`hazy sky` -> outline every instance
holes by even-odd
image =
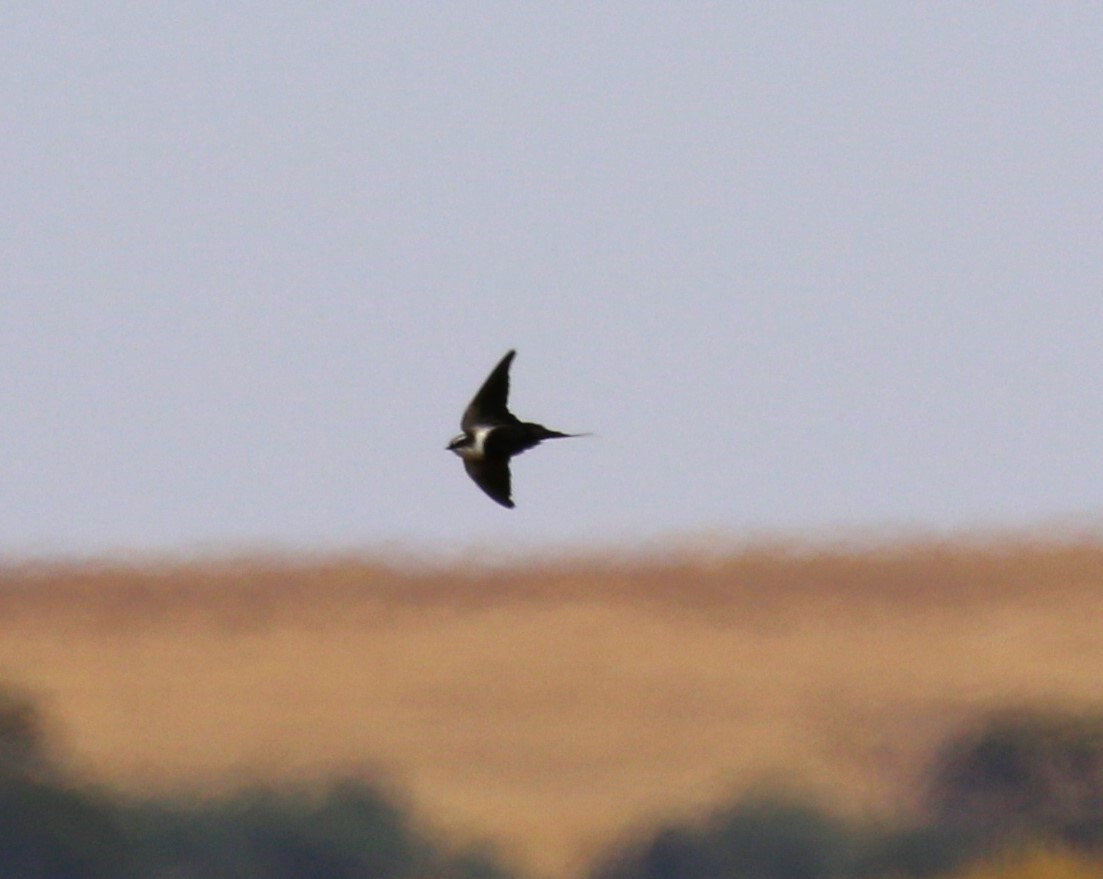
[[[1103,5],[1083,3],[399,3],[5,4],[0,13],[0,199],[0,552],[9,555],[206,548],[541,547],[699,533],[803,532],[848,526],[1014,526],[1103,513]],[[497,507],[467,480],[459,460],[444,450],[471,395],[507,348],[517,347],[511,402],[517,415],[597,437],[550,443],[514,462],[515,512]]]

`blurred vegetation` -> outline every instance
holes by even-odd
[[[85,879],[124,877],[133,875],[124,825],[119,810],[107,798],[94,791],[79,790],[67,783],[54,768],[47,753],[42,719],[31,698],[15,690],[0,690],[0,876],[16,879]]]
[[[152,801],[129,806],[123,813],[135,857],[142,866],[142,876],[170,876],[176,879],[297,879],[304,877],[331,877],[335,879],[394,879],[428,875],[457,879],[504,879],[508,874],[489,856],[474,852],[456,856],[443,854],[412,826],[409,817],[374,788],[362,782],[343,781],[316,791],[254,789],[220,800],[187,804]]]
[[[709,817],[700,826],[678,825],[662,828],[638,845],[614,854],[592,874],[594,879],[836,879],[854,879],[870,877],[930,877],[943,874],[969,859],[976,841],[951,828],[928,827],[880,828],[849,822],[811,804],[782,795],[761,795],[741,800]]]
[[[863,879],[941,877],[967,879],[1053,879],[1103,876],[1103,718],[1059,712],[1001,712],[944,743],[924,780],[929,793],[927,811],[911,826],[875,826],[844,820],[810,804],[779,795],[742,799],[700,822],[668,825],[612,855],[592,873],[593,879]]]
[[[46,751],[41,716],[32,700],[14,691],[0,689],[0,876],[4,879],[252,879],[416,879],[431,876],[441,879],[508,879],[509,874],[488,851],[445,852],[414,827],[410,817],[376,787],[361,781],[346,780],[313,790],[256,789],[213,800],[152,799],[136,801],[72,783],[57,769]]]
[[[614,852],[591,872],[592,879],[1082,879],[1103,874],[1103,717],[1022,711],[996,714],[946,741],[928,769],[926,809],[909,826],[846,820],[804,799],[773,794],[743,797],[697,822],[671,823]],[[376,786],[356,779],[307,788],[257,788],[211,799],[132,799],[72,782],[48,752],[43,720],[33,700],[18,691],[0,689],[0,877],[7,879],[205,879],[507,879],[510,875],[489,850],[447,851],[418,829],[408,813]]]
[[[1032,711],[1002,712],[944,745],[932,773],[930,796],[933,813],[938,821],[956,824],[993,838],[1035,836],[1079,849],[1103,851],[1103,716],[1090,716],[1061,712]]]

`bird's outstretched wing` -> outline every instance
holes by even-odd
[[[503,506],[511,509],[515,506],[511,498],[511,477],[508,460],[491,458],[479,460],[465,460],[464,465],[467,473],[478,486],[492,499]]]
[[[517,423],[517,419],[508,411],[507,404],[509,389],[509,369],[516,352],[510,349],[489,375],[464,412],[461,422],[462,430],[468,431],[479,425],[496,424],[510,424]]]

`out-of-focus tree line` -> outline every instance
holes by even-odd
[[[1026,879],[1103,876],[1103,717],[1056,712],[1015,711],[997,713],[945,742],[922,781],[924,808],[911,821],[854,822],[795,798],[772,795],[743,798],[698,822],[671,824],[611,853],[590,879],[920,879],[927,877],[1022,877]]]
[[[909,821],[855,822],[800,799],[776,796],[744,796],[702,820],[659,827],[610,851],[592,870],[590,879],[891,879],[1015,876],[1030,879],[1103,876],[1103,718],[1046,711],[997,714],[946,741],[924,780],[924,810]],[[409,814],[377,786],[352,779],[312,789],[264,788],[213,799],[135,799],[73,782],[51,759],[40,713],[27,695],[0,688],[0,877],[7,879],[381,879],[506,879],[512,874],[486,849],[447,851],[416,826]],[[1020,853],[1018,868],[990,865],[1009,854]]]
[[[218,799],[135,799],[76,783],[65,777],[49,756],[41,717],[32,699],[9,690],[0,690],[0,876],[4,879],[309,879],[410,879],[432,876],[444,879],[506,879],[510,875],[487,851],[447,852],[416,828],[409,815],[377,787],[362,781],[346,780],[315,789],[255,788]]]

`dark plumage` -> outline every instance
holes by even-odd
[[[492,371],[465,410],[461,422],[462,433],[446,447],[461,457],[468,475],[491,498],[505,507],[512,508],[510,459],[547,439],[579,436],[549,429],[538,423],[521,421],[508,410],[509,369],[516,352],[511,349]]]

